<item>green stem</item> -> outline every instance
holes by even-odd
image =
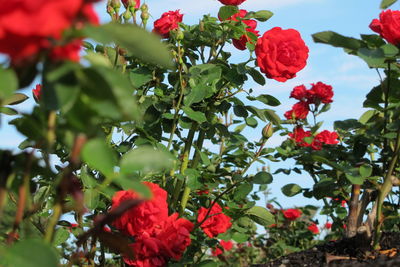
[[[46,229],[44,240],[48,243],[51,243],[54,235],[55,228],[62,213],[62,204],[57,202],[53,208],[53,214]]]
[[[203,146],[204,141],[205,137],[205,132],[204,130],[200,130],[197,142],[196,143],[197,150],[196,151],[191,164],[191,168],[195,169],[200,161],[200,153]],[[180,212],[180,214],[184,214],[183,213],[186,208],[187,203],[190,195],[191,189],[187,186],[186,185],[181,199]]]
[[[264,139],[262,139],[262,143],[259,149],[254,156],[247,166],[245,167],[241,173],[242,177],[244,175],[251,166],[257,159],[260,155],[263,149],[266,142],[266,140]]]

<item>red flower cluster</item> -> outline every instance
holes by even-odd
[[[314,223],[313,223],[306,228],[314,234],[319,234],[319,230],[318,226]]]
[[[303,69],[306,65],[309,50],[302,39],[298,31],[291,29],[284,30],[279,27],[275,27],[264,33],[262,37],[258,39],[255,50],[257,58],[257,63],[263,73],[265,73],[267,77],[282,82],[295,77],[297,72]]]
[[[385,10],[381,12],[378,19],[374,19],[369,26],[372,30],[379,34],[379,35],[390,43],[394,45],[400,45],[400,11],[394,11],[390,10]]]
[[[178,23],[182,22],[183,16],[183,14],[180,14],[178,10],[174,11],[171,11],[163,13],[161,17],[155,21],[154,22],[154,27],[153,32],[157,33],[158,34],[164,38],[168,38],[169,37],[169,33],[171,30],[178,29],[179,26]]]
[[[220,242],[220,247],[221,245],[222,249],[218,247],[212,250],[212,255],[215,256],[221,255],[224,251],[228,251],[232,249],[233,247],[233,242],[229,240],[230,241],[226,241],[222,240]]]
[[[247,42],[253,43],[250,37],[246,34],[244,34],[238,39],[233,39],[233,44],[237,49],[241,50],[245,50]],[[247,25],[246,30],[246,31],[251,33],[257,36],[257,37],[260,36],[258,31],[256,29],[257,25],[257,21],[253,20],[241,20],[243,23]],[[249,13],[245,10],[241,9],[239,12],[233,15],[229,18],[226,20],[238,21],[238,18],[243,18]]]
[[[227,5],[231,5],[236,6],[241,4],[247,0],[219,0],[222,4]]]
[[[297,145],[303,147],[310,147],[314,150],[321,150],[323,145],[326,144],[333,145],[338,144],[338,136],[336,132],[331,132],[327,130],[325,130],[319,133],[314,137],[312,142],[311,143],[307,143],[304,139],[304,138],[312,136],[310,131],[304,131],[304,129],[300,126],[299,126],[294,129],[293,133],[289,133],[289,137],[296,142]]]
[[[185,250],[191,244],[190,233],[194,226],[191,222],[183,218],[179,218],[177,213],[168,216],[167,192],[154,183],[144,182],[145,185],[149,187],[153,195],[152,199],[144,202],[132,208],[126,212],[120,217],[114,221],[112,225],[117,229],[123,233],[134,237],[135,242],[129,246],[132,248],[135,258],[124,257],[124,260],[128,265],[144,267],[151,266],[164,266],[170,258],[179,260]],[[128,191],[118,191],[112,199],[112,206],[111,210],[119,206],[122,202],[132,199],[138,199],[140,196],[135,192],[130,190]]]
[[[62,36],[63,31],[73,26],[81,26],[82,23],[89,22],[94,24],[98,24],[98,19],[92,7],[93,0],[37,0],[33,1],[29,0],[8,0],[2,2],[0,12],[0,53],[6,54],[10,57],[13,64],[22,64],[26,61],[34,61],[38,53],[44,50],[52,50],[52,40],[60,40]],[[75,48],[73,55],[70,59],[75,60],[79,52],[80,46],[78,50]]]
[[[218,234],[226,232],[231,226],[232,225],[230,217],[222,213],[222,209],[220,205],[216,202],[212,207],[207,219],[201,224],[201,227],[205,234],[211,238],[217,236]],[[208,212],[208,209],[201,207],[198,212],[198,217],[197,221],[200,223],[201,222],[205,219]]]
[[[311,84],[311,89],[307,90],[305,86],[303,85],[298,86],[294,87],[289,97],[299,100],[299,102],[293,105],[292,109],[286,112],[284,115],[287,119],[305,119],[307,116],[310,109],[309,105],[313,104],[317,106],[321,103],[327,104],[333,102],[332,98],[334,94],[332,88],[332,86],[325,84],[321,82],[317,82],[316,84]]]
[[[291,221],[293,221],[300,217],[302,213],[302,211],[298,209],[288,209],[284,211],[283,212],[283,216],[287,219]]]
[[[326,222],[325,225],[326,230],[327,229],[331,229],[332,227],[332,223],[330,222]]]

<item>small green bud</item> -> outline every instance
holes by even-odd
[[[131,11],[130,13],[129,10],[127,10],[123,13],[123,17],[125,21],[127,21],[131,19],[132,15]]]
[[[265,127],[264,127],[262,131],[262,135],[265,140],[268,140],[273,134],[274,133],[272,123],[267,124]]]
[[[144,3],[141,7],[142,8],[140,8],[142,12],[148,11],[148,5]]]
[[[143,22],[147,22],[149,18],[150,15],[149,14],[147,11],[142,11],[141,14],[141,18]]]
[[[184,38],[184,33],[179,29],[177,33],[176,38],[178,40],[183,40]]]

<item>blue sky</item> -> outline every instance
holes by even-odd
[[[246,88],[253,88],[256,94],[271,94],[281,100],[282,105],[276,109],[280,116],[294,104],[294,100],[288,99],[291,89],[296,85],[313,83],[320,81],[332,85],[335,93],[331,111],[320,117],[325,121],[324,129],[332,129],[333,120],[357,118],[363,113],[362,104],[365,95],[379,80],[375,71],[369,69],[363,61],[353,56],[349,56],[340,49],[320,44],[316,44],[312,41],[311,34],[321,31],[332,30],[347,36],[359,37],[360,33],[372,34],[368,26],[372,19],[378,17],[380,0],[353,0],[349,1],[327,0],[248,0],[239,7],[251,11],[256,11],[266,9],[274,12],[274,16],[267,22],[259,23],[258,28],[261,34],[273,27],[294,28],[299,31],[309,48],[310,52],[307,66],[295,78],[283,84],[269,79],[264,87],[249,82]],[[165,11],[180,9],[184,16],[183,22],[188,24],[197,23],[202,14],[209,13],[215,16],[221,4],[216,0],[200,0],[196,1],[180,0],[148,0],[149,10],[153,19],[157,19]],[[282,195],[280,188],[287,183],[297,183],[305,187],[312,186],[311,179],[305,175],[276,175],[271,189],[273,195],[287,207],[312,203],[319,204],[299,196],[288,199]],[[10,119],[2,117],[0,132],[0,148],[15,148],[24,138],[5,123]],[[96,4],[96,9],[100,15],[103,22],[108,22],[108,16],[105,12],[105,1]],[[17,108],[21,111],[29,112],[34,104],[33,100],[31,99]],[[239,51],[232,47],[227,48],[234,53],[237,60],[248,55],[246,51]],[[268,144],[272,146],[278,145],[283,138],[273,137]],[[258,131],[247,131],[254,140],[259,139]],[[272,170],[287,165],[291,162],[271,165]],[[23,92],[31,96],[31,88],[26,88]],[[391,9],[399,9],[399,4],[395,4]],[[151,30],[152,19],[147,27]]]

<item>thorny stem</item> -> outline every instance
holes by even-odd
[[[254,162],[257,160],[261,153],[263,149],[266,142],[266,141],[263,137],[261,141],[262,142],[259,148],[259,149],[251,160],[246,167],[242,170],[241,175],[244,175]]]

